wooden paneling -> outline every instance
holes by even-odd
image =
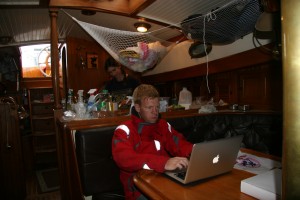
[[[183,86],[187,87],[192,93],[193,97],[202,96],[207,100],[213,98],[216,103],[222,100],[229,104],[241,104],[239,105],[249,104],[252,109],[263,109],[282,110],[282,67],[281,62],[273,59],[270,55],[261,53],[258,49],[253,49],[246,52],[218,60],[209,63],[209,75],[206,77],[206,68],[201,65],[160,74],[142,77],[142,81],[146,83],[152,84],[159,88],[160,94],[163,96],[169,96],[173,97],[178,95]],[[167,90],[163,88],[168,88]]]
[[[238,71],[238,79],[239,83],[238,94],[238,102],[241,104],[251,104],[253,109],[278,109],[278,110],[282,109],[282,96],[283,98],[282,86],[281,67],[274,65],[262,65]]]
[[[26,195],[24,167],[23,162],[23,158],[21,140],[21,135],[19,127],[18,109],[17,111],[18,106],[10,102],[8,98],[1,98],[0,101],[0,154],[1,158],[0,163],[0,182],[1,186],[0,190],[2,199],[24,199]]]
[[[66,76],[67,88],[70,88],[74,90],[74,94],[77,95],[77,90],[84,90],[84,93],[88,92],[89,89],[96,88],[100,89],[104,86],[109,79],[109,77],[104,68],[105,63],[106,59],[110,56],[97,42],[92,42],[80,39],[68,37],[67,40],[67,53]],[[90,53],[98,56],[98,68],[87,68],[87,64],[85,67],[82,65],[82,61],[87,62],[87,54],[91,54]],[[126,68],[125,69],[126,73],[130,74],[140,80],[140,73],[134,72]]]
[[[254,66],[258,64],[268,63],[273,60],[272,55],[261,52],[259,49],[251,49],[253,50],[246,51],[235,55],[220,59],[209,62],[209,75],[222,72],[234,70],[247,67]],[[144,76],[142,78],[144,82],[152,83],[160,83],[185,79],[202,76],[206,75],[207,71],[206,70],[206,63],[186,68],[158,74],[154,75]]]
[[[104,66],[105,61],[109,56],[107,52],[96,42],[92,42],[80,39],[68,37],[67,40],[67,82],[67,87],[72,88],[75,92],[76,96],[77,91],[81,89],[85,92],[92,88],[99,88],[104,85],[106,80],[108,80],[108,76],[105,71]],[[82,62],[81,57],[85,63],[87,62],[86,57],[87,59],[87,53],[92,53],[98,55],[98,68],[89,69],[85,66],[81,65]]]

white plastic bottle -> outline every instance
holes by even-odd
[[[75,109],[77,117],[77,118],[81,119],[85,118],[86,111],[86,107],[83,101],[83,90],[78,90],[78,101],[76,105],[75,104]]]
[[[178,104],[186,108],[184,109],[187,110],[189,109],[191,104],[192,104],[192,93],[189,91],[188,91],[186,87],[182,87],[184,88],[180,91],[179,95],[179,99]]]

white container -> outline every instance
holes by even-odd
[[[187,110],[189,109],[191,104],[192,104],[192,93],[189,91],[188,91],[186,87],[182,87],[184,88],[180,91],[179,95],[179,99],[178,104],[186,108],[184,109]]]
[[[159,112],[166,112],[169,104],[169,101],[170,97],[160,97],[160,107]]]

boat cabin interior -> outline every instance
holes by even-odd
[[[207,105],[213,105],[213,112],[236,112],[236,114],[261,113],[276,113],[280,126],[270,125],[270,121],[266,120],[266,124],[278,128],[276,139],[277,150],[273,151],[253,145],[251,148],[282,157],[283,170],[282,189],[282,199],[299,197],[300,193],[293,191],[300,183],[292,177],[299,175],[299,163],[300,151],[294,148],[300,141],[295,140],[298,128],[297,118],[299,97],[297,95],[299,87],[297,81],[300,75],[297,69],[298,63],[290,60],[298,60],[296,31],[300,32],[299,28],[290,28],[297,20],[300,6],[298,0],[107,0],[6,0],[0,2],[0,53],[1,153],[0,169],[2,186],[1,193],[7,199],[84,199],[84,192],[80,166],[74,170],[69,167],[82,158],[77,155],[70,135],[76,132],[85,133],[94,128],[113,127],[127,118],[128,106],[108,114],[98,112],[88,113],[88,117],[78,118],[75,111],[71,112],[71,118],[67,112],[72,100],[75,105],[81,97],[85,104],[90,97],[89,90],[96,89],[100,93],[110,78],[104,67],[107,59],[111,57],[121,64],[126,73],[144,83],[154,85],[167,103],[167,107],[160,112],[171,122],[175,118],[195,116]],[[41,173],[49,170],[57,176],[57,184],[48,190],[41,187]],[[177,104],[183,87],[192,93],[192,101],[187,111]],[[68,194],[73,181],[81,195],[75,196]],[[291,155],[298,155],[296,161],[291,159]],[[125,101],[119,101],[116,108],[121,108],[120,104]],[[187,126],[180,131],[186,133]],[[70,160],[66,161],[66,155],[70,155]],[[294,171],[287,175],[286,170]],[[269,130],[262,135],[268,136]],[[178,116],[171,116],[173,111]],[[66,173],[69,177],[61,177]]]

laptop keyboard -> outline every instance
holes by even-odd
[[[175,174],[177,177],[183,180],[184,180],[186,175],[186,171],[181,171],[183,172],[179,172]]]

